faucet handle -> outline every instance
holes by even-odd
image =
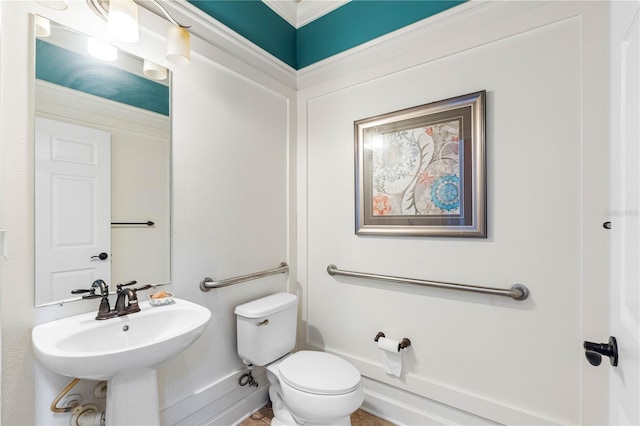
[[[83,299],[90,299],[102,297],[102,296],[95,293],[95,288],[90,288],[92,289],[75,289],[71,290],[71,294],[76,294],[89,293],[82,296]]]
[[[137,282],[138,281],[134,280],[126,283],[120,283],[116,285],[118,291],[123,287],[133,285],[137,283]]]
[[[141,287],[133,289],[134,292],[145,290],[152,289],[150,288],[155,288],[155,286],[150,284],[148,284]]]

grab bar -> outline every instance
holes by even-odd
[[[469,285],[435,281],[431,281],[392,276],[374,274],[342,270],[338,269],[335,265],[332,264],[327,266],[327,273],[332,276],[336,275],[393,282],[419,285],[432,287],[481,293],[510,297],[519,301],[527,299],[529,295],[529,291],[527,287],[521,284],[515,284],[509,289],[504,289]]]
[[[290,270],[286,262],[281,262],[279,266],[276,268],[235,277],[222,280],[216,281],[209,277],[205,277],[200,283],[200,289],[205,292],[209,291],[214,288],[220,288],[243,282],[277,274],[286,273]]]

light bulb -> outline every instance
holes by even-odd
[[[88,52],[94,57],[106,61],[115,61],[118,55],[117,48],[109,44],[95,38],[89,37],[87,46]]]
[[[109,7],[107,25],[108,31],[111,36],[123,41],[132,43],[137,42],[139,38],[138,19],[138,7],[133,0],[109,0]]]

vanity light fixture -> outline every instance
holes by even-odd
[[[165,80],[168,75],[168,69],[147,59],[144,59],[143,64],[143,73],[148,77],[157,80]]]
[[[50,23],[49,19],[43,17],[38,15],[35,15],[36,32],[36,36],[42,38],[49,37],[51,34],[51,30]]]
[[[134,40],[132,26],[135,21],[135,41],[137,41],[138,31],[137,6],[133,0],[86,0],[91,9],[99,16],[108,22],[109,30],[111,35],[124,41],[129,41]],[[186,30],[191,27],[182,25],[175,20],[164,7],[159,0],[146,0],[156,6],[173,25],[169,30],[167,37],[167,44],[166,57],[171,62],[180,65],[187,65],[191,62],[190,55],[190,33]],[[116,10],[120,18],[126,16],[127,28],[130,28],[124,32],[112,33],[111,25],[112,15]],[[117,31],[114,26],[112,31]]]
[[[191,63],[190,52],[190,34],[185,27],[179,26],[174,26],[169,29],[166,52],[166,58],[171,62],[180,65],[187,65]]]
[[[137,42],[139,38],[138,17],[138,7],[133,0],[110,0],[109,5],[107,23],[108,33],[112,36],[125,42],[132,43]]]

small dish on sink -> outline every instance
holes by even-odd
[[[150,305],[155,306],[161,306],[170,304],[174,302],[173,297],[173,293],[164,291],[161,291],[148,295]]]

